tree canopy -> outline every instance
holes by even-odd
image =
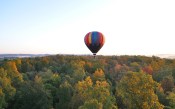
[[[26,58],[5,59],[0,60],[0,109],[127,109],[164,109],[162,108],[175,109],[175,102],[174,98],[175,94],[175,60],[171,59],[165,59],[153,56],[152,57],[140,56],[97,56],[95,60],[92,56],[61,55],[56,55],[52,56],[46,56],[42,57]]]

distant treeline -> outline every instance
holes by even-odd
[[[26,58],[4,59],[0,60],[0,109],[175,109],[175,59],[165,59],[153,56],[152,57],[140,56],[97,56],[94,60],[93,56],[60,55],[56,55],[54,56],[47,56],[30,58]]]
[[[12,59],[17,58],[30,57],[28,58],[32,57],[36,57],[49,56],[49,54],[0,54],[0,59]]]

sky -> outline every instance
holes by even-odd
[[[0,54],[6,53],[15,54],[13,53],[28,54],[91,54],[90,50],[86,46],[84,43],[84,37],[88,32],[93,31],[100,31],[104,35],[106,40],[104,45],[100,51],[96,54],[103,55],[144,55],[167,54],[175,54],[175,0],[0,0]]]

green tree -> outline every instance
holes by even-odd
[[[175,90],[172,92],[168,92],[168,94],[166,98],[168,101],[169,99],[169,107],[170,105],[171,109],[175,109]]]
[[[99,100],[93,99],[90,100],[85,102],[84,105],[79,107],[78,109],[103,109],[102,106],[103,106],[101,102],[100,104],[98,101]]]
[[[21,72],[24,73],[32,71],[36,70],[34,68],[34,64],[33,66],[29,59],[23,59],[21,63]]]
[[[158,95],[159,102],[165,106],[165,107],[168,106],[169,106],[169,102],[166,98],[167,95],[165,94],[163,88],[162,87],[158,87],[155,92],[156,92],[157,97]]]
[[[4,109],[4,108],[6,104],[5,98],[5,94],[3,93],[1,87],[0,90],[0,109]]]
[[[73,95],[73,86],[72,88],[71,84],[69,84],[66,80],[65,82],[61,84],[58,90],[57,95],[59,99],[58,103],[56,105],[56,109],[69,109],[70,107],[70,102]]]
[[[132,71],[134,71],[138,72],[140,70],[140,66],[137,62],[134,62],[130,63],[130,65],[132,69]]]
[[[174,79],[174,84],[175,82],[175,67],[172,71],[172,75]]]
[[[172,90],[174,87],[174,81],[172,76],[166,76],[166,78],[165,76],[161,82],[161,85],[165,92],[166,93],[168,91],[172,91]]]
[[[45,72],[39,72],[38,76],[39,75],[41,78],[42,76],[42,81],[46,90],[50,92],[51,92],[51,94],[53,98],[53,108],[55,108],[56,104],[57,102],[58,104],[59,99],[57,95],[58,91],[58,87],[59,87],[61,82],[61,78],[59,74],[58,73],[54,73],[49,70]]]
[[[23,84],[19,90],[17,92],[15,96],[14,106],[13,104],[12,108],[15,109],[47,109],[52,108],[52,96],[51,98],[50,93],[45,90],[42,84],[40,84],[30,81],[28,81],[24,83]]]
[[[158,71],[153,73],[153,79],[158,82],[162,81],[164,77],[168,76],[172,76],[172,72],[171,68],[167,67],[162,67],[162,69],[161,67],[159,71],[158,69]]]
[[[78,83],[76,82],[83,80],[86,75],[85,72],[84,68],[85,64],[85,62],[80,60],[75,60],[77,61],[71,61],[70,63],[70,67],[72,70],[71,74],[72,73],[70,76],[74,79],[74,83]]]

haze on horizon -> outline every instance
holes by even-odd
[[[0,0],[0,54],[9,53],[40,54],[91,54],[91,53],[84,43],[84,37],[88,32],[93,31],[100,31],[105,35],[106,41],[103,47],[98,54],[101,55],[143,55],[166,54],[175,54],[175,47],[174,43],[175,31],[175,1],[173,0],[131,0],[73,0],[75,1],[69,0],[64,1],[60,0],[55,0],[51,1],[47,0]]]

